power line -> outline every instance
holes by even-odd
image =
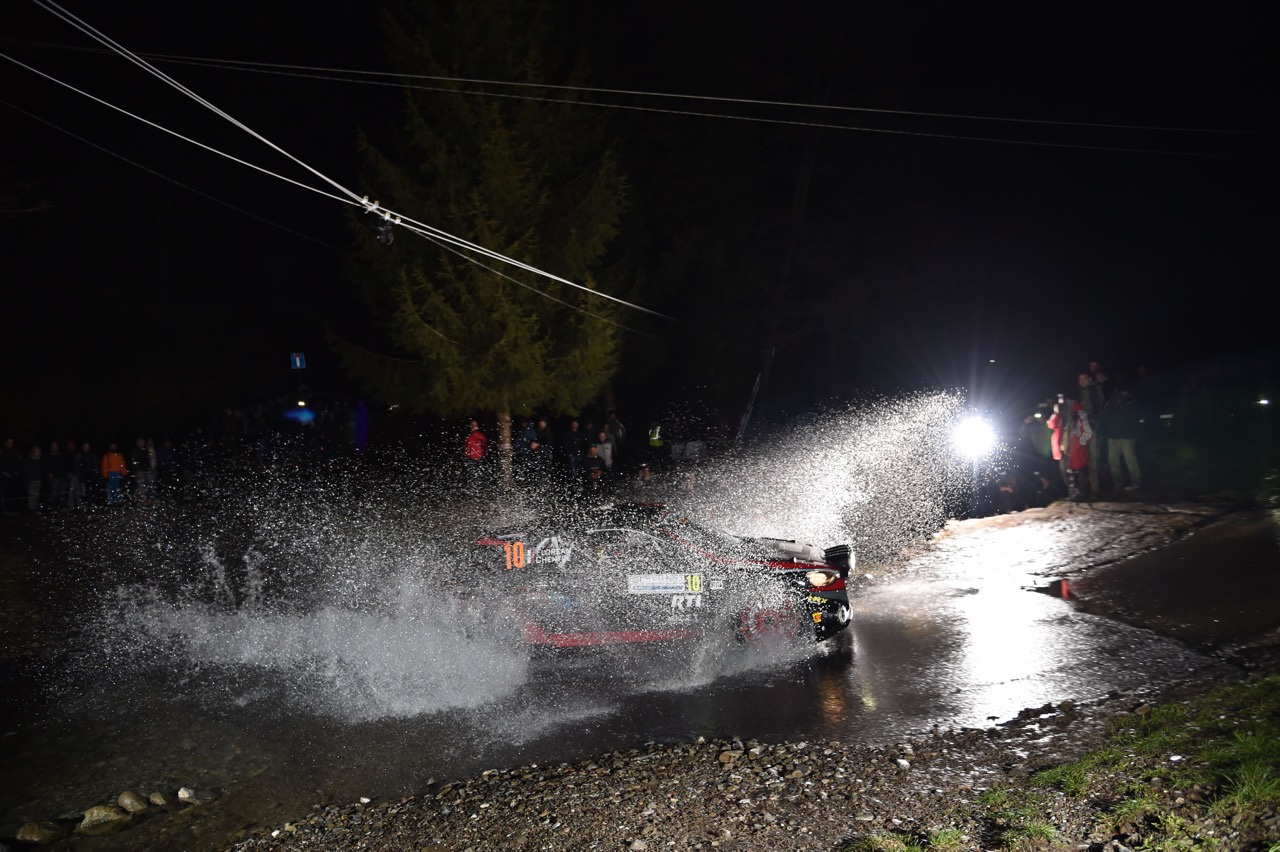
[[[370,203],[367,196],[361,197],[278,146],[185,86],[152,66],[106,36],[49,0],[34,0],[37,4],[168,84],[305,168],[349,197],[350,201],[323,192],[226,154],[112,105],[4,54],[0,56],[92,99],[197,145],[268,174],[338,200],[363,206],[368,212],[380,213],[386,221],[400,225],[406,221],[430,232],[438,238],[533,273],[643,312],[669,320],[674,318],[571,281],[450,234],[442,230],[378,206],[377,202]]]
[[[1217,158],[1257,158],[1263,155],[1211,152],[1030,140],[962,134],[906,130],[679,109],[484,91],[470,91],[444,86],[411,85],[400,82],[352,79],[322,74],[308,74],[248,67],[240,69],[256,73],[396,88],[579,106],[690,117],[719,119],[797,127],[972,142],[1122,153]],[[1031,123],[1035,124],[1137,130],[1232,134],[1275,135],[1273,131],[1243,131],[1080,123],[1025,119],[1009,119],[951,114],[900,112],[905,115]],[[654,93],[635,93],[664,97],[687,98],[803,108],[856,110],[861,108],[795,104],[778,102]],[[541,88],[572,88],[529,83],[518,83],[396,74],[389,72],[348,72],[384,76],[404,76],[410,79],[429,79]],[[186,64],[217,68],[228,67],[214,62],[186,61]],[[583,87],[580,91],[630,93],[625,90],[592,89]]]
[[[98,150],[188,191],[254,219],[335,252],[344,251],[320,240],[249,211],[179,181],[128,158],[7,101],[0,99],[0,103]]]
[[[680,322],[674,318],[558,277],[529,265],[411,219],[398,216],[363,198],[359,203],[307,185],[246,161],[190,138],[95,96],[4,54],[0,54],[0,58],[4,58],[45,78],[112,109],[192,144],[263,173],[345,204],[365,207],[367,211],[381,214],[385,221],[391,221],[437,243],[446,242],[520,267],[543,276],[664,319]],[[592,316],[589,312],[555,298],[531,286],[522,284],[537,293]],[[473,262],[479,263],[465,254],[460,256]],[[479,264],[492,272],[490,267]]]
[[[583,309],[568,302],[546,293],[532,286],[475,259],[435,238],[426,232],[410,227],[409,229],[435,244],[439,247],[456,255],[494,274],[519,286],[530,290],[546,298],[600,321],[639,335],[660,340],[664,339],[655,335],[629,327],[608,318]]]
[[[0,99],[0,103],[100,151],[200,196],[254,219],[335,252],[342,252],[342,250],[281,224],[265,218],[176,180],[115,152],[7,101]],[[650,334],[624,325],[608,318],[586,310],[551,295],[475,259],[437,239],[427,232],[412,226],[404,226],[409,230],[419,234],[439,247],[456,255],[468,262],[477,265],[491,273],[587,316],[636,334],[657,339],[662,339]]]
[[[246,132],[293,161],[355,201],[360,199],[356,194],[278,146],[168,75],[153,66],[113,40],[49,0],[34,0],[35,3],[97,41],[109,47],[115,52]]]
[[[193,57],[174,54],[144,53],[138,55],[171,63],[322,79],[373,85],[376,81],[289,72],[310,72],[456,83],[644,97],[824,111],[1021,124],[1119,130],[1234,135],[1277,135],[1277,131],[1110,123],[879,108],[668,92],[634,89],[622,89],[439,75],[413,74],[307,65],[234,60],[211,57]],[[85,52],[108,53],[104,50],[46,43],[32,43],[44,46]],[[380,84],[400,87],[399,83]]]
[[[343,198],[300,182],[294,179],[281,175],[217,149],[149,120],[52,76],[6,54],[0,54],[0,57],[100,104],[184,141],[255,170],[307,190],[344,203],[356,204]]]

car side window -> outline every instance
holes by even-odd
[[[659,565],[665,560],[670,558],[665,543],[642,531],[620,528],[593,530],[589,535],[591,548],[600,560],[611,561],[628,564],[651,565]]]

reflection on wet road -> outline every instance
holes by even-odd
[[[442,632],[430,644],[443,663],[417,657],[413,624],[384,615],[356,624],[319,613],[200,622],[194,609],[164,610],[165,630],[197,632],[206,652],[224,655],[194,667],[178,682],[148,674],[110,676],[107,698],[89,681],[59,707],[57,717],[8,737],[11,754],[45,757],[5,783],[4,826],[94,804],[103,790],[161,778],[220,791],[223,825],[210,824],[189,840],[190,848],[220,848],[238,827],[282,821],[323,802],[421,792],[430,781],[462,777],[493,767],[563,761],[650,741],[687,741],[700,737],[888,742],[932,727],[984,727],[1045,703],[1132,691],[1222,665],[1175,640],[1085,612],[1072,601],[1031,591],[1092,561],[1109,561],[1118,551],[1112,526],[1121,524],[1138,550],[1169,532],[1169,522],[1082,513],[1047,522],[980,528],[936,542],[892,575],[858,590],[852,631],[839,641],[818,648],[702,646],[668,651],[536,659],[499,659],[492,648],[469,649]],[[466,690],[498,666],[504,677],[488,698],[478,686],[464,703],[424,694],[408,696],[429,710],[372,717],[357,707],[341,711],[359,695],[333,693],[322,714],[298,699],[298,682],[310,677],[313,696],[345,678],[343,658],[372,630],[381,632],[355,658],[377,661],[380,689]],[[300,670],[297,656],[278,653],[283,644],[303,646],[334,636],[337,656],[323,669]],[[1202,558],[1213,551],[1177,551],[1175,547],[1146,558]],[[237,634],[254,637],[245,649],[227,651]]]

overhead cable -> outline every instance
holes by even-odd
[[[335,76],[265,70],[261,68],[245,67],[240,70],[278,75],[393,88],[561,104],[608,109],[841,131],[1011,145],[1124,153],[1217,158],[1256,158],[1260,155],[1046,141],[873,127],[659,107],[487,91],[471,91],[442,86],[431,86],[391,81],[349,79]],[[581,91],[626,94],[649,94],[655,97],[685,98],[801,108],[848,110],[961,119],[968,118],[1036,124],[1146,131],[1262,135],[1276,135],[1271,131],[1244,131],[1106,124],[1029,119],[1011,119],[938,113],[923,113],[834,106],[672,94],[635,92],[583,87]],[[401,75],[391,72],[340,72],[392,77],[554,89],[567,87],[538,84],[413,75]],[[170,60],[209,67],[225,67],[244,63],[220,64],[216,61]]]
[[[656,339],[663,339],[658,336],[629,327],[604,316],[591,312],[544,292],[501,271],[468,256],[463,252],[449,246],[432,235],[413,226],[405,226],[411,230],[445,250],[463,258],[463,259],[521,287],[528,289],[544,297],[597,320],[639,335]]]
[[[307,190],[344,203],[357,204],[344,198],[271,171],[222,151],[136,114],[76,87],[5,54],[0,54],[0,58],[6,59],[40,76],[105,106],[177,138],[255,170]]]
[[[175,54],[143,53],[139,56],[167,62],[205,67],[217,67],[355,83],[373,83],[377,82],[309,74],[287,74],[283,72],[321,72],[373,77],[382,77],[588,93],[724,103],[840,112],[1007,123],[1123,130],[1215,134],[1275,135],[1278,131],[1130,124],[924,111],[813,103],[630,89],[621,89],[441,75],[414,74],[321,66],[223,59],[214,57],[193,57]],[[106,51],[46,43],[41,43],[45,46],[94,52]]]
[[[5,100],[0,99],[0,103],[100,151],[179,187],[239,213],[335,252],[342,252],[343,250],[289,227],[246,210],[201,190],[195,188],[115,152]]]
[[[410,222],[430,232],[438,238],[577,289],[660,318],[674,319],[666,315],[579,284],[460,238],[434,227],[378,206],[330,178],[280,147],[191,90],[49,0],[34,0],[39,5],[212,111],[303,167],[350,198],[350,202],[364,207],[367,211],[381,214],[387,220],[400,224]],[[62,82],[7,56],[3,57],[56,82]],[[102,103],[107,103],[93,96],[88,96]],[[159,126],[143,119],[148,125]],[[200,146],[214,150],[200,143],[195,142]],[[290,180],[300,186],[306,185]],[[260,171],[267,170],[252,166]]]

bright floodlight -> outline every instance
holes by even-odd
[[[985,421],[977,417],[970,417],[961,422],[956,428],[952,435],[953,444],[959,453],[967,458],[975,460],[983,457],[992,451],[996,443],[996,435],[991,426]]]

